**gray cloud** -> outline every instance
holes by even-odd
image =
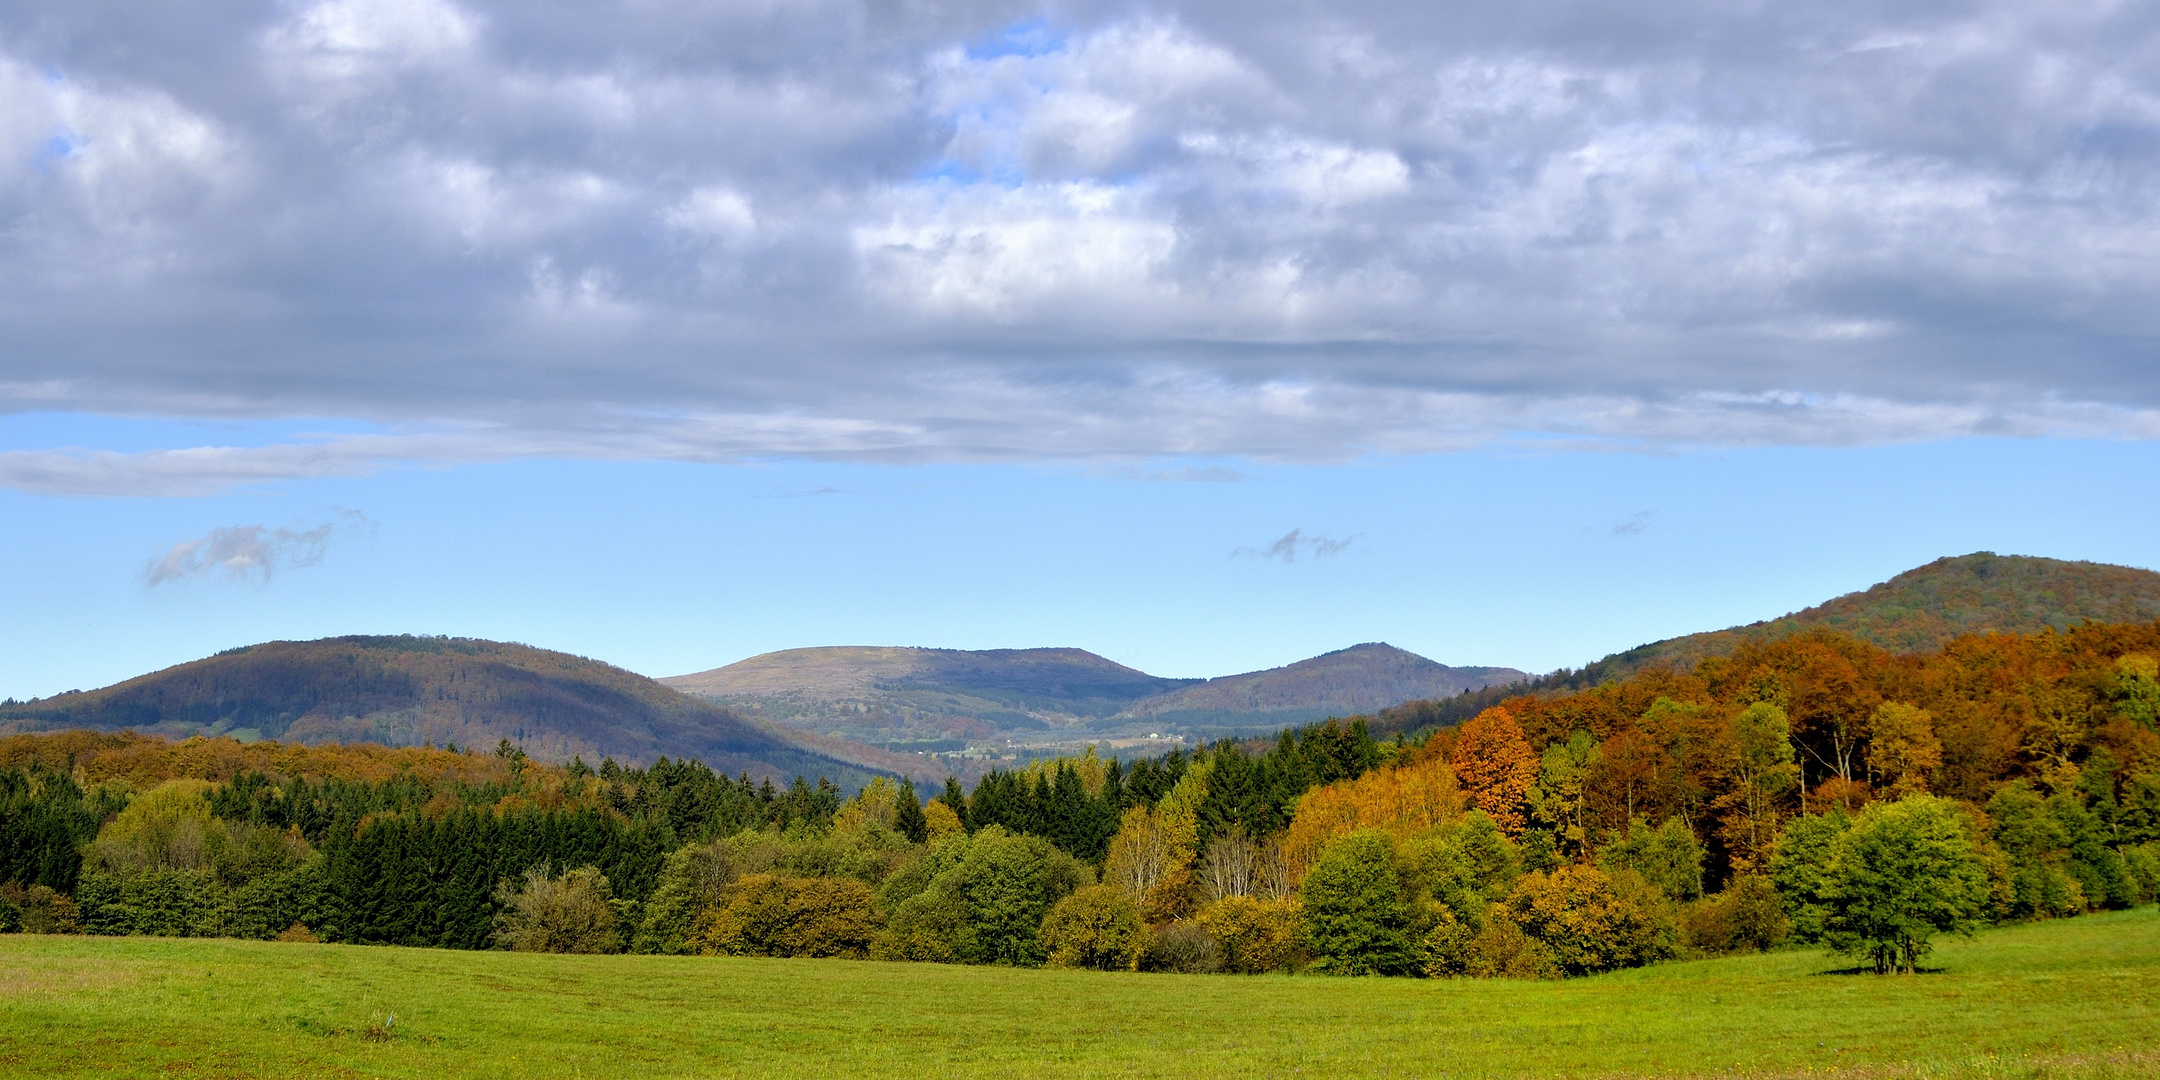
[[[1265,559],[1279,559],[1285,563],[1293,563],[1301,552],[1314,557],[1332,557],[1350,546],[1357,537],[1338,539],[1325,536],[1305,536],[1300,528],[1295,528],[1263,548],[1241,547],[1232,552],[1233,557],[1249,556]]]
[[[1611,534],[1616,537],[1627,537],[1639,535],[1649,528],[1654,511],[1645,510],[1638,512],[1611,526]]]
[[[32,449],[0,455],[0,485],[59,494],[196,494],[269,479],[520,456],[1129,461],[1199,455],[1302,462],[1441,451],[1531,435],[1586,447],[1865,443],[1973,435],[2160,436],[2160,311],[2160,12],[2134,5],[2040,3],[1716,5],[1674,0],[1637,4],[1007,3],[587,6],[548,0],[228,0],[165,13],[98,0],[23,0],[0,19],[0,409],[210,417],[330,416],[374,421],[398,433],[268,448],[176,447],[156,455]]]
[[[308,526],[269,528],[261,525],[221,526],[196,539],[180,542],[147,563],[140,578],[146,588],[154,588],[164,584],[199,579],[266,584],[281,570],[319,565],[331,540],[337,533],[372,530],[372,522],[356,511],[341,511],[335,518]]]

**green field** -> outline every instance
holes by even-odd
[[[1109,974],[838,961],[536,955],[208,940],[0,936],[0,1072],[8,1076],[770,1077],[1301,1076],[1517,1076],[1818,1075],[1960,1077],[2160,1076],[2160,908],[1988,931],[1969,942],[1945,942],[1920,977],[1850,975],[1814,951],[1685,963],[1561,983]]]

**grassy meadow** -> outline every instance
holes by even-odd
[[[1110,974],[839,961],[511,954],[215,940],[0,936],[0,1073],[10,1076],[376,1077],[884,1077],[1337,1076],[1500,1077],[1653,1076],[2124,1077],[2160,1074],[2160,907],[1995,930],[1940,946],[1923,976],[1851,975],[1816,951],[1681,963],[1561,983]]]

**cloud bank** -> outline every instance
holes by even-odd
[[[1201,455],[1301,462],[1436,452],[1524,437],[1586,447],[1873,443],[1970,435],[2160,436],[2160,308],[2160,12],[2133,4],[2013,2],[1773,5],[1530,3],[856,3],[575,5],[547,0],[233,0],[170,11],[25,0],[0,15],[0,409],[200,417],[330,416],[373,421],[391,433],[261,448],[27,449],[0,455],[0,485],[52,493],[193,494],[276,477],[349,474],[397,464],[565,455],[723,461],[779,456],[881,461],[1134,460]]]

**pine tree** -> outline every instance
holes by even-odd
[[[928,835],[928,824],[917,796],[912,778],[904,778],[900,786],[900,792],[894,820],[895,828],[913,843],[924,843]]]

